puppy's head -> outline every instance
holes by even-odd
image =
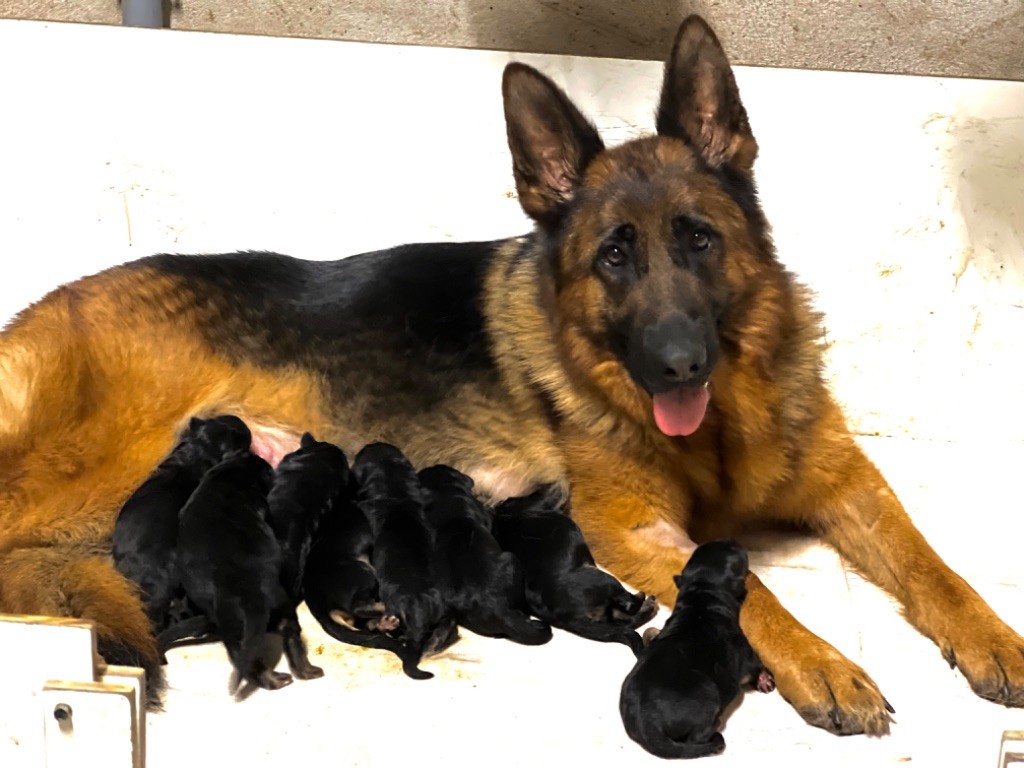
[[[272,467],[266,460],[255,454],[248,453],[240,455],[239,460],[245,463],[247,469],[251,474],[254,485],[262,496],[266,496],[269,492],[273,484],[274,474]]]
[[[742,602],[746,595],[745,579],[748,571],[748,557],[744,547],[732,540],[718,540],[699,545],[680,574],[674,580],[681,596],[687,589],[699,583],[726,592]]]
[[[415,482],[415,471],[411,463],[397,447],[386,443],[377,442],[365,445],[358,453],[352,466],[353,477],[357,483],[365,488],[369,486],[380,492],[388,490],[400,490],[402,485]]]
[[[419,480],[426,491],[433,493],[441,493],[454,491],[467,494],[472,493],[474,482],[472,478],[448,465],[439,464],[421,470],[418,474]]]
[[[504,514],[516,514],[528,512],[560,512],[568,514],[568,498],[567,489],[562,485],[555,483],[539,487],[528,495],[507,498],[496,506],[495,511]]]
[[[350,470],[347,458],[343,450],[333,443],[316,440],[311,433],[306,432],[301,437],[299,450],[284,458],[286,462],[290,457],[294,457],[305,466],[309,466],[310,462],[340,476],[343,483],[348,483]]]
[[[191,418],[188,431],[189,439],[199,448],[212,457],[220,459],[232,453],[248,450],[251,444],[252,436],[248,427],[239,417],[232,415],[222,415],[208,419]]]

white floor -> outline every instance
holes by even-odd
[[[0,151],[0,322],[58,283],[150,252],[273,249],[309,258],[330,258],[413,240],[487,239],[519,233],[527,226],[515,202],[501,116],[499,76],[508,54],[0,21],[0,72],[0,106],[5,116]],[[783,260],[815,288],[827,321],[830,379],[854,427],[934,547],[1018,630],[1024,630],[1023,564],[1017,554],[1024,529],[1018,472],[1024,461],[1024,379],[1019,375],[1024,296],[1024,84],[742,68],[736,74],[762,149],[757,175]],[[201,764],[230,755],[237,765],[644,765],[658,762],[626,739],[617,715],[618,686],[632,663],[626,648],[594,644],[559,633],[547,647],[529,648],[468,636],[443,657],[424,665],[438,674],[433,682],[408,681],[388,655],[333,644],[308,620],[306,637],[328,676],[236,703],[227,696],[228,664],[216,645],[171,652],[167,712],[149,716],[149,766]],[[838,738],[805,725],[779,696],[751,694],[729,723],[721,765],[994,766],[1003,729],[1024,728],[1024,714],[977,700],[930,643],[909,629],[885,596],[846,571],[832,552],[806,540],[752,541],[754,567],[802,621],[865,666],[897,710],[892,736]],[[541,67],[566,87],[612,143],[650,129],[660,64],[547,56],[514,56]]]

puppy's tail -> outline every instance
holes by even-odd
[[[637,632],[631,629],[618,626],[601,623],[585,621],[574,621],[576,622],[556,623],[555,626],[587,639],[603,642],[620,643],[629,646],[635,656],[639,656],[644,647],[642,638]]]
[[[379,633],[359,631],[339,624],[330,617],[330,612],[319,605],[311,605],[306,601],[311,613],[328,635],[343,643],[384,650],[392,652],[401,660],[404,673],[412,679],[421,680],[433,679],[434,674],[417,668],[421,655],[417,650],[396,639]]]
[[[553,635],[550,625],[538,619],[533,618],[520,611],[511,611],[502,618],[505,628],[505,634],[511,641],[526,645],[540,645],[545,644],[551,640]]]

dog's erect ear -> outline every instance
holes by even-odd
[[[726,164],[744,172],[750,171],[757,153],[757,144],[751,132],[748,121],[728,59],[715,34],[703,19],[695,15],[687,18],[680,27],[666,69],[656,121],[657,132],[661,135],[679,138],[696,150],[711,167],[718,168]]]
[[[505,68],[502,86],[509,147],[513,158],[513,170],[521,206],[528,215],[542,225],[555,226],[564,213],[565,206],[573,197],[588,164],[604,147],[596,129],[554,83],[531,67],[518,63],[511,63]]]
[[[306,431],[301,437],[300,442],[300,447],[304,449],[308,449],[312,447],[316,444],[316,441],[312,434]]]

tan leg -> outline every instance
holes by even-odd
[[[672,577],[681,571],[695,545],[683,532],[688,501],[669,475],[648,466],[631,465],[623,457],[603,453],[597,456],[592,445],[587,453],[575,453],[587,460],[575,466],[571,461],[574,452],[567,452],[572,488],[572,515],[580,526],[597,561],[634,587],[657,596],[662,603],[672,607],[677,593]],[[774,674],[780,694],[810,723],[841,734],[888,733],[891,708],[867,673],[797,621],[755,575],[748,576],[748,595],[741,612],[741,626],[766,667]]]
[[[1007,626],[968,584],[944,563],[909,519],[901,504],[878,471],[851,441],[845,459],[848,480],[839,496],[829,501],[811,522],[854,568],[900,601],[908,621],[923,634],[934,641],[950,665],[960,669],[978,696],[1009,706],[1024,706],[1024,638]]]

